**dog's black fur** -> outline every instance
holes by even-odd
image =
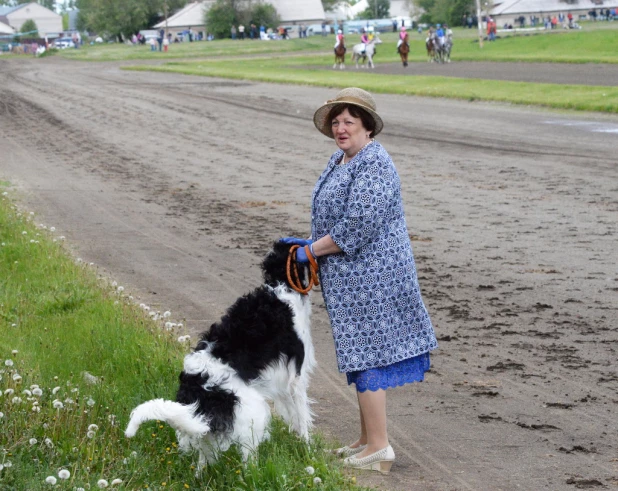
[[[295,389],[285,389],[287,395],[281,395],[281,388],[277,386],[271,389],[267,384],[270,377],[276,377],[272,373],[265,375],[276,366],[286,367],[292,362],[296,377],[300,377],[306,357],[305,341],[310,343],[310,333],[303,334],[305,340],[299,337],[299,325],[304,325],[302,320],[295,328],[295,313],[290,302],[290,295],[304,305],[308,301],[305,297],[293,292],[288,282],[286,268],[290,245],[280,242],[274,242],[272,250],[261,263],[264,284],[240,298],[228,309],[223,317],[202,334],[194,351],[185,358],[185,369],[180,373],[176,402],[185,407],[191,407],[193,415],[207,423],[209,433],[219,437],[239,433],[234,425],[242,406],[256,403],[253,395],[237,385],[241,382],[231,382],[231,377],[238,376],[249,391],[256,390],[265,398],[275,400],[275,406],[279,404],[298,431],[308,436],[307,429],[311,422],[311,416],[307,406],[306,389],[308,374],[304,374],[300,387],[306,393],[288,399]],[[154,404],[150,408],[146,408],[132,419],[126,434],[132,436],[141,422],[151,419],[156,411],[164,411]],[[304,284],[308,276],[307,267],[298,267],[298,273]],[[214,369],[205,368],[214,358],[215,366],[225,365],[223,369],[215,369],[215,373],[208,373]],[[313,347],[310,346],[310,364],[304,371],[310,372],[314,363]],[[174,426],[174,415],[166,419],[157,414],[157,419],[163,419]],[[175,424],[179,432],[186,431],[187,425]],[[306,331],[308,329],[310,306],[306,312]],[[262,408],[260,401],[255,412],[259,415]],[[274,289],[284,285],[284,291]],[[286,301],[279,298],[283,294]]]

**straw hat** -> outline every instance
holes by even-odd
[[[362,89],[354,87],[342,89],[335,98],[326,102],[315,112],[313,120],[316,127],[321,133],[330,138],[334,138],[331,126],[331,121],[327,121],[328,115],[332,107],[338,104],[349,104],[357,106],[368,112],[375,122],[374,137],[383,130],[383,121],[376,111],[376,104],[374,98],[366,91]]]

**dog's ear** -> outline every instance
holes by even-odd
[[[284,284],[290,287],[287,276],[287,262],[291,246],[292,245],[277,241],[273,243],[272,250],[267,254],[263,261],[261,266],[265,283],[273,287],[279,284]],[[303,284],[306,282],[306,268],[302,267],[297,269]],[[291,266],[296,267],[293,261]]]

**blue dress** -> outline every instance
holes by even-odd
[[[312,198],[312,237],[315,241],[329,234],[343,252],[320,257],[319,272],[324,300],[331,322],[339,370],[346,373],[367,371],[391,366],[388,370],[415,369],[412,379],[419,379],[429,367],[429,352],[438,347],[429,315],[422,300],[401,198],[400,179],[390,156],[378,142],[374,141],[365,147],[347,164],[339,164],[344,153],[340,150],[334,154],[316,184]],[[391,374],[385,377],[389,386],[397,386],[403,378]],[[357,375],[352,374],[350,383],[357,383]]]

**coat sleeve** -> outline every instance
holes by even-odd
[[[392,162],[377,160],[363,167],[356,176],[350,186],[345,206],[345,211],[342,219],[337,222],[331,230],[330,234],[335,243],[347,254],[354,254],[364,245],[376,239],[388,225],[390,204],[395,196],[397,183],[396,174]]]

